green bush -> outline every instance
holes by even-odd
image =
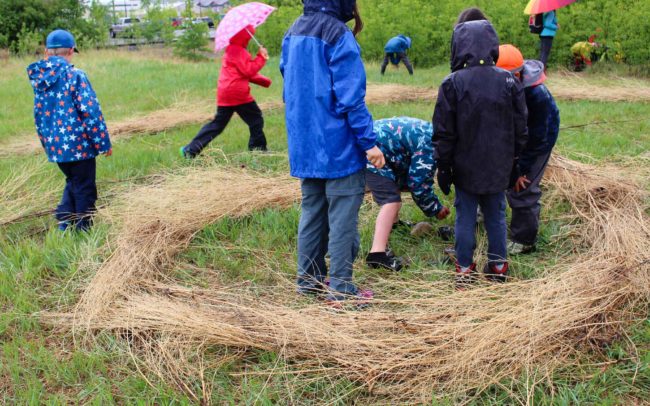
[[[472,5],[463,0],[359,0],[360,11],[366,26],[358,39],[362,47],[364,58],[374,60],[383,59],[383,47],[388,39],[398,34],[404,34],[413,38],[413,47],[409,52],[414,63],[423,67],[449,63],[451,34],[458,14],[467,7]],[[630,64],[650,65],[650,20],[647,15],[648,0],[591,0],[578,2],[558,11],[560,26],[552,48],[550,63],[565,65],[571,60],[570,48],[575,42],[584,41],[598,29],[602,30],[596,41],[604,41]],[[519,47],[527,58],[538,57],[539,37],[528,30],[528,17],[522,13],[526,2],[521,0],[475,0],[474,5],[480,7],[494,24],[502,43],[512,43]],[[277,0],[268,2],[278,8],[258,30],[259,37],[272,54],[279,54],[282,37],[293,21],[302,11],[302,2],[294,0]]]
[[[208,38],[208,28],[206,24],[193,24],[189,22],[184,25],[184,31],[183,33],[174,44],[174,54],[183,58],[196,61],[206,59],[204,53]]]
[[[23,24],[22,28],[17,34],[17,40],[13,44],[13,52],[18,55],[22,56],[29,55],[34,55],[38,53],[42,50],[43,46],[43,39],[41,34],[37,32],[33,31],[29,29]]]

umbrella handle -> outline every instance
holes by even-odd
[[[260,48],[264,47],[262,45],[248,29],[246,29],[246,31],[251,37],[257,45]]]

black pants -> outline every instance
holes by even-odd
[[[507,190],[507,196],[508,202],[512,210],[512,217],[510,225],[510,239],[515,242],[526,245],[533,245],[536,243],[539,226],[539,220],[541,209],[540,201],[542,196],[542,192],[540,185],[550,158],[550,152],[537,158],[530,170],[531,182],[524,191],[516,192],[512,189]]]
[[[546,68],[548,59],[550,54],[554,37],[546,36],[540,36],[540,60],[544,65],[545,69]]]
[[[210,122],[203,126],[196,136],[185,148],[186,152],[192,155],[197,155],[215,138],[222,133],[228,124],[234,113],[237,113],[249,127],[250,135],[248,146],[249,150],[267,150],[267,144],[263,130],[264,122],[262,112],[256,102],[254,101],[246,104],[234,106],[218,106],[215,118]]]
[[[389,61],[393,64],[398,65],[400,61],[402,61],[411,75],[413,74],[413,68],[411,63],[408,57],[405,52],[400,52],[398,53],[385,53],[384,61],[381,66],[381,74],[384,74]]]
[[[57,163],[60,169],[66,177],[66,184],[61,201],[56,210],[55,215],[58,220],[66,226],[74,226],[80,230],[87,230],[92,224],[92,215],[95,211],[95,205],[97,198],[96,175],[96,162],[94,158],[86,160],[62,163]]]

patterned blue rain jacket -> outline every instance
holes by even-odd
[[[407,117],[396,117],[388,119],[382,119],[374,122],[374,130],[377,135],[377,144],[385,156],[386,164],[383,169],[377,169],[371,164],[367,163],[367,170],[393,180],[399,186],[400,190],[409,190],[416,204],[428,217],[433,217],[444,207],[434,192],[434,177],[436,169],[433,156],[434,151],[432,142],[433,128],[431,123],[423,120]]]
[[[61,57],[53,56],[32,64],[26,69],[34,92],[34,115],[37,132],[40,140],[50,161],[59,163],[77,161],[95,158],[97,155],[108,152],[111,148],[109,134],[100,107],[99,102],[84,72],[76,68]]]

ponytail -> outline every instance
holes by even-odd
[[[358,4],[355,4],[353,11],[353,17],[355,22],[353,30],[352,30],[355,37],[363,30],[364,24],[360,15],[358,7]]]

